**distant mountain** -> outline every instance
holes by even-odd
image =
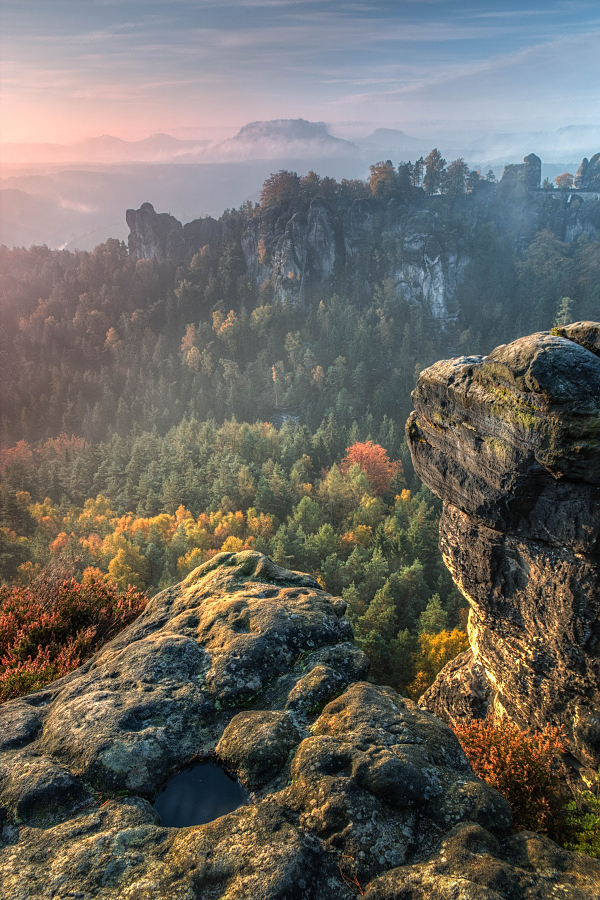
[[[412,136],[400,129],[382,128],[377,128],[373,133],[363,138],[358,139],[357,142],[360,146],[372,146],[396,148],[420,148],[426,146],[431,150],[431,140]]]
[[[7,143],[2,146],[2,162],[7,165],[42,164],[71,164],[75,163],[112,165],[140,162],[163,163],[238,162],[263,159],[291,159],[295,160],[338,157],[352,155],[357,150],[354,144],[330,135],[325,123],[315,123],[300,119],[254,122],[246,125],[232,138],[217,142],[193,140],[180,140],[167,134],[156,134],[139,141],[127,141],[111,135],[104,135],[69,144],[51,143]]]
[[[368,135],[349,141],[333,136],[325,123],[293,118],[246,123],[234,137],[219,141],[180,139],[160,132],[138,141],[129,141],[107,134],[74,143],[4,144],[1,149],[2,173],[0,180],[0,243],[15,245],[43,244],[91,249],[108,236],[124,238],[127,233],[122,214],[123,207],[138,207],[147,199],[184,221],[203,215],[218,215],[225,209],[258,199],[264,179],[281,169],[292,169],[303,175],[311,169],[320,175],[343,179],[367,179],[370,165],[390,158],[395,165],[427,155],[436,146],[448,162],[461,156],[470,167],[487,172],[491,167],[499,178],[506,163],[518,163],[533,149],[543,160],[542,178],[552,179],[565,172],[575,174],[583,157],[590,157],[600,145],[600,126],[571,125],[550,133],[511,134],[437,133],[427,137],[410,134],[399,128],[378,128]]]
[[[209,154],[218,154],[221,159],[278,159],[287,158],[295,160],[317,157],[328,157],[352,155],[356,153],[356,145],[348,141],[333,137],[329,132],[326,124],[321,122],[312,122],[302,119],[279,119],[281,120],[260,121],[247,124],[233,137],[210,147]]]
[[[438,147],[448,161],[461,156],[471,165],[503,165],[510,162],[518,162],[533,148],[548,164],[580,159],[593,147],[600,145],[600,125],[570,125],[551,132],[505,133],[483,133],[479,136],[439,133],[425,138],[408,134],[401,129],[378,128],[369,135],[350,141],[332,136],[326,123],[295,119],[276,119],[245,124],[234,137],[215,142],[204,140],[182,140],[167,134],[158,133],[139,141],[127,141],[111,135],[103,135],[72,143],[9,143],[2,145],[2,161],[4,165],[113,165],[137,163],[233,163],[274,160],[280,168],[289,165],[299,167],[304,160],[312,168],[322,160],[337,161],[346,165],[352,161],[368,173],[368,165],[381,159],[390,158],[396,164],[428,153],[434,147]]]

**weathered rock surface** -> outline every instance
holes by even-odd
[[[524,192],[530,189],[536,189],[540,187],[541,177],[541,160],[537,155],[532,153],[525,157],[522,164],[510,164],[505,166],[501,181],[504,187],[510,185]]]
[[[512,900],[541,900],[545,898],[564,897],[574,900],[592,900],[597,894],[597,863],[586,857],[578,857],[561,850],[536,834],[520,832],[501,843],[478,825],[456,827],[442,841],[439,854],[424,863],[395,869],[372,881],[365,892],[365,900],[398,900],[405,897],[411,900]]]
[[[574,184],[575,188],[584,191],[600,191],[600,153],[596,153],[590,159],[584,158],[576,174]]]
[[[184,237],[183,226],[176,218],[167,213],[156,213],[151,203],[146,202],[142,204],[139,210],[130,209],[126,210],[126,220],[130,230],[128,242],[129,251],[132,256],[138,259],[156,260],[162,262],[182,257],[184,249]]]
[[[355,877],[369,897],[456,897],[456,883],[467,897],[465,885],[496,890],[487,897],[516,898],[513,885],[525,885],[522,897],[552,897],[557,886],[571,900],[598,895],[600,867],[535,836],[507,838],[512,817],[504,799],[474,776],[454,735],[442,721],[387,688],[366,683],[367,657],[351,643],[344,602],[324,593],[312,578],[282,570],[258,553],[222,554],[190,575],[182,584],[155,597],[138,620],[83,667],[44,690],[3,705],[0,753],[1,900],[81,897],[181,900],[307,898],[348,898],[357,890],[348,886]],[[252,802],[203,826],[163,828],[151,802],[162,783],[195,755],[214,758],[216,753],[253,793]],[[437,894],[425,891],[435,875]]]
[[[523,725],[542,727],[549,722],[563,725],[574,757],[582,767],[598,768],[600,760],[600,461],[600,324],[585,322],[564,327],[558,335],[542,332],[497,348],[488,356],[441,361],[423,372],[413,396],[415,409],[406,427],[417,473],[445,502],[440,528],[441,549],[454,580],[470,603],[469,634],[471,649],[448,666],[422,698],[421,704],[451,722],[470,716],[508,716]]]
[[[377,271],[377,249],[383,244],[394,249],[393,257],[383,276],[390,279],[398,296],[403,296],[407,302],[421,306],[426,313],[443,321],[456,316],[453,298],[468,260],[464,242],[441,224],[433,212],[424,209],[403,207],[394,201],[387,205],[375,199],[358,199],[351,203],[330,203],[317,199],[311,203],[307,213],[284,214],[282,210],[263,210],[251,220],[241,240],[248,273],[258,286],[270,284],[277,299],[306,303],[330,290],[333,277],[344,274],[358,296],[370,296],[376,281],[382,277]]]
[[[507,166],[498,186],[482,180],[470,194],[453,198],[428,197],[419,189],[395,198],[336,196],[326,198],[303,199],[246,211],[242,217],[224,217],[220,222],[207,217],[182,225],[167,214],[157,215],[151,205],[145,202],[139,210],[127,210],[127,221],[130,227],[129,250],[134,257],[181,262],[206,245],[219,254],[225,245],[235,248],[236,259],[244,268],[246,275],[266,300],[308,304],[329,294],[343,283],[356,301],[372,299],[376,286],[387,280],[397,297],[422,309],[424,314],[446,324],[457,318],[459,287],[472,256],[473,241],[484,225],[489,225],[517,248],[527,247],[541,229],[549,228],[562,241],[574,241],[583,233],[596,242],[600,236],[600,217],[598,199],[589,193],[539,191],[542,162],[532,153],[521,164]],[[597,164],[595,155],[578,176],[581,185],[595,183]]]

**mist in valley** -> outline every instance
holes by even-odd
[[[168,212],[183,222],[210,215],[218,218],[224,210],[259,201],[262,184],[270,173],[285,169],[304,175],[310,171],[337,179],[368,179],[370,165],[389,158],[397,165],[424,156],[436,146],[448,160],[462,157],[471,169],[494,173],[499,180],[505,165],[519,163],[531,151],[542,157],[542,178],[551,182],[564,171],[575,174],[583,158],[600,145],[600,126],[567,126],[552,132],[467,135],[461,136],[441,130],[428,137],[414,137],[399,129],[381,128],[351,141],[336,137],[327,125],[299,119],[249,123],[233,137],[218,142],[178,140],[163,134],[135,142],[106,136],[70,144],[4,144],[0,188],[0,243],[9,246],[46,245],[52,249],[90,249],[109,238],[128,239],[124,211],[150,201],[157,210]]]

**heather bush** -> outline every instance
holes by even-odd
[[[474,720],[468,724],[457,726],[455,730],[475,773],[506,797],[511,807],[515,831],[528,830],[544,833],[559,842],[563,841],[567,824],[565,770],[561,755],[566,748],[561,729],[549,725],[541,732],[522,731],[508,720],[498,726],[488,721]]]
[[[147,597],[130,587],[123,591],[109,581],[97,570],[87,569],[80,582],[63,571],[45,569],[27,587],[0,585],[0,702],[40,688],[76,668],[137,617],[147,604]]]

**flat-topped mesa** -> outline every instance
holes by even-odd
[[[413,396],[415,409],[407,423],[408,440],[417,474],[445,502],[440,527],[440,544],[447,567],[470,605],[469,636],[472,648],[446,667],[420,703],[452,723],[468,717],[508,716],[524,726],[542,727],[549,722],[564,726],[574,758],[584,767],[597,768],[600,763],[600,451],[600,323],[580,322],[553,331],[538,333],[497,348],[486,357],[467,357],[439,362],[422,373]]]

